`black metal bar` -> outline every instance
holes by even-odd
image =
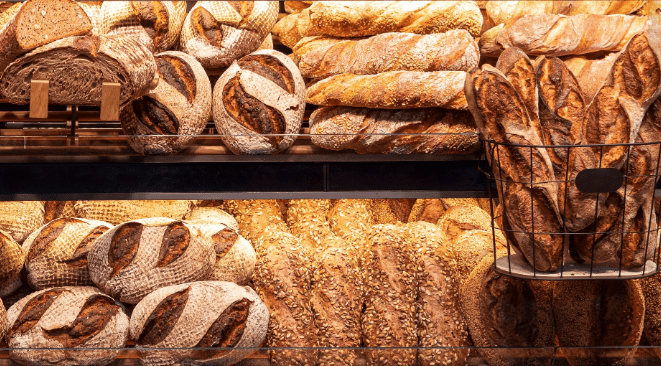
[[[593,233],[593,240],[591,249],[590,268],[590,278],[592,277],[594,258],[594,254],[596,243],[596,233]],[[599,201],[599,197],[600,193],[597,193],[595,204],[595,211],[594,218],[595,230],[596,232],[598,215]],[[603,145],[600,146],[599,168],[601,168],[602,164],[603,154]]]
[[[533,160],[533,149],[531,146],[530,151],[530,190],[531,208],[530,206],[531,212],[531,221],[532,241],[533,257],[532,261],[533,265],[533,277],[536,277],[536,257],[535,253],[536,245],[535,241],[534,218],[534,193],[533,195],[534,187]]]
[[[566,233],[563,236],[562,249],[561,258],[560,277],[563,278],[564,264],[564,259],[565,247],[566,241],[570,240],[568,235],[566,235],[567,230],[566,229],[566,212],[568,196],[569,176],[569,172],[570,168],[569,168],[571,149],[567,146],[567,160],[565,166],[565,181],[564,185],[565,189],[564,191],[563,212],[563,233]]]
[[[619,264],[618,277],[621,277],[623,256],[624,256],[624,237],[625,227],[627,193],[628,183],[628,176],[627,176],[629,169],[629,161],[631,153],[631,148],[630,145],[627,149],[627,153],[625,162],[624,189],[624,197],[622,213],[622,228],[620,248],[620,255]]]

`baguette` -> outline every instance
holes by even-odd
[[[393,71],[374,75],[362,75],[344,74],[338,75],[319,81],[307,89],[306,101],[311,104],[323,106],[333,106],[337,105],[381,109],[402,109],[436,107],[465,110],[467,106],[463,88],[467,72],[455,71],[417,72],[413,71]]]
[[[308,36],[308,29],[310,26],[309,8],[298,13],[290,14],[284,17],[277,22],[272,29],[272,33],[277,36],[281,43],[286,46],[293,49],[299,41]]]
[[[304,38],[292,49],[300,58],[298,65],[303,76],[312,79],[321,79],[344,73],[350,73],[360,75],[371,75],[391,71],[468,71],[477,66],[479,61],[479,48],[469,33],[462,29],[435,34],[422,35],[403,33],[387,33],[360,40],[348,39],[337,39],[320,37]]]
[[[312,3],[312,1],[284,1],[284,8],[285,12],[291,14],[295,13],[299,13],[310,6]]]
[[[608,53],[605,57],[593,59],[584,56],[568,57],[563,60],[566,66],[572,73],[577,80],[583,94],[585,102],[588,103],[593,100],[595,96],[606,79],[612,68],[613,64],[618,57],[618,53]]]
[[[481,147],[477,130],[471,115],[467,112],[446,110],[438,108],[428,108],[408,110],[389,110],[335,106],[337,107],[322,107],[315,110],[310,117],[310,129],[312,143],[317,146],[336,151],[350,149],[362,154],[387,153],[405,154],[418,153],[470,153],[478,151]]]
[[[524,16],[512,19],[500,26],[495,35],[490,29],[488,37],[481,37],[479,43],[482,56],[496,57],[506,48],[517,47],[529,55],[561,56],[566,55],[579,55],[602,51],[620,51],[634,35],[647,28],[647,17],[641,17],[622,15],[589,15],[584,14],[571,16],[552,14],[537,14]]]

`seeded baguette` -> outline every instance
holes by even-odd
[[[341,199],[334,202],[332,207],[327,215],[330,226],[334,234],[342,238],[346,243],[352,243],[357,249],[358,264],[362,269],[367,260],[369,251],[370,243],[368,239],[371,233],[371,229],[374,222],[371,206],[371,200],[353,199]]]

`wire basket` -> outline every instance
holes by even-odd
[[[486,157],[491,167],[489,194],[492,199],[491,207],[494,254],[494,269],[500,273],[522,278],[551,280],[590,279],[629,279],[653,276],[659,272],[659,225],[655,209],[655,190],[659,174],[661,151],[661,142],[597,145],[544,145],[536,146],[498,142],[484,141]],[[499,206],[494,208],[494,187],[497,192]]]

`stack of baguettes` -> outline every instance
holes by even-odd
[[[316,2],[290,1],[285,4],[286,10],[292,13],[278,22],[272,31],[280,41],[294,51],[292,58],[297,62],[303,76],[309,80],[306,96],[307,103],[320,106],[310,117],[310,131],[314,145],[333,150],[351,149],[361,153],[464,153],[476,151],[479,146],[475,125],[469,113],[465,112],[467,107],[463,89],[466,73],[479,64],[479,49],[473,37],[478,35],[482,26],[482,14],[474,1],[368,1],[362,2],[322,1]]]

